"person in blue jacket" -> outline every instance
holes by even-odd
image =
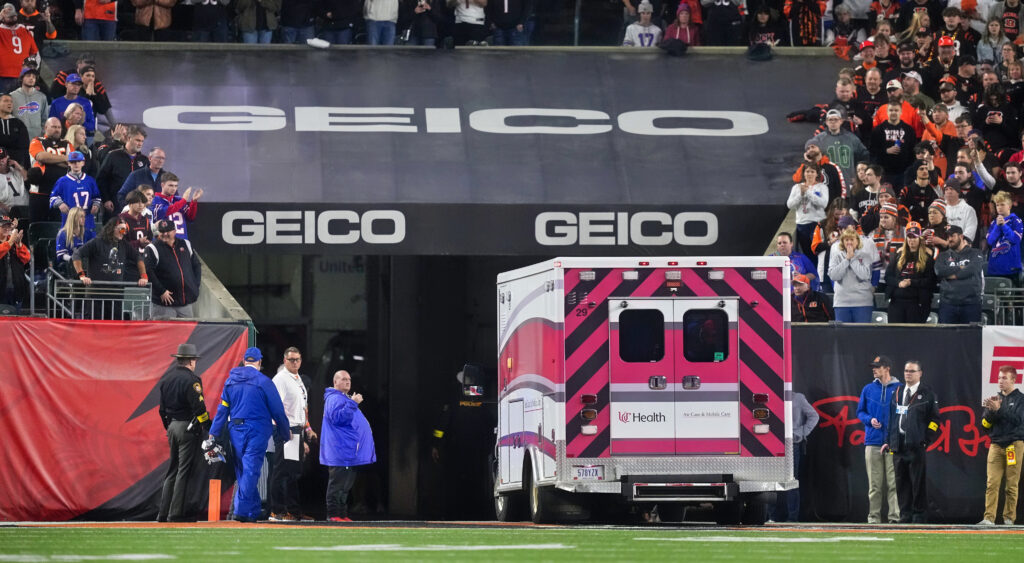
[[[1019,286],[1022,263],[1021,258],[1021,240],[1024,233],[1024,224],[1021,219],[1011,211],[1013,203],[1012,198],[1008,192],[998,192],[991,197],[997,213],[991,224],[987,234],[987,241],[990,249],[987,270],[987,275],[1010,278],[1015,286]]]
[[[888,356],[882,355],[875,357],[870,364],[875,379],[863,388],[859,399],[857,415],[865,427],[864,452],[868,480],[869,504],[868,523],[882,523],[881,515],[883,487],[887,496],[888,512],[887,516],[890,523],[899,523],[900,517],[893,460],[892,455],[885,455],[882,447],[888,440],[889,407],[900,382],[890,374],[893,361]]]
[[[234,499],[234,512],[236,520],[244,522],[254,522],[260,517],[261,501],[257,485],[268,444],[276,423],[278,435],[282,441],[287,442],[291,437],[289,425],[279,393],[271,380],[260,372],[262,354],[258,348],[252,347],[246,350],[242,367],[233,368],[225,384],[220,403],[210,431],[209,441],[204,446],[204,450],[221,434],[225,424],[229,425],[231,443],[235,452],[234,465],[237,484]]]
[[[355,467],[374,463],[376,459],[373,437],[369,423],[358,407],[364,398],[358,393],[349,394],[352,384],[351,375],[343,370],[334,373],[333,388],[325,389],[324,414],[321,433],[320,462],[329,468],[329,479],[326,495],[327,520],[334,522],[349,522],[347,502],[349,492],[355,482]]]

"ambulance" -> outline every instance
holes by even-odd
[[[791,400],[790,323],[791,268],[787,257],[668,257],[608,258],[558,258],[500,274],[497,279],[498,333],[498,422],[492,470],[495,513],[503,522],[526,517],[537,523],[591,519],[608,507],[620,512],[625,504],[649,510],[655,505],[663,520],[681,519],[685,507],[710,503],[715,520],[721,524],[764,523],[766,504],[774,501],[775,492],[794,488]]]

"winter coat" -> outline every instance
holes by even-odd
[[[873,244],[862,237],[862,247],[856,251],[852,260],[848,260],[841,246],[841,239],[836,241],[832,246],[828,273],[835,288],[833,307],[853,307],[872,306],[874,302],[874,287],[871,282],[872,276],[871,268],[873,263],[878,259],[877,249]]]
[[[893,395],[901,383],[895,378],[890,378],[889,383],[883,386],[879,379],[875,379],[863,388],[859,398],[857,415],[864,426],[865,436],[864,445],[869,446],[880,446],[886,443],[888,439],[888,426],[890,411]],[[876,429],[871,424],[872,417],[881,423],[881,428]]]
[[[899,257],[902,253],[902,249],[891,256],[885,275],[885,287],[887,298],[893,301],[917,303],[925,307],[930,307],[937,282],[934,270],[934,260],[929,253],[925,268],[923,272],[915,270],[911,273],[907,273],[910,264],[905,264],[904,272],[898,269]],[[910,286],[905,288],[899,288],[899,282],[905,279],[910,279]]]
[[[135,22],[138,26],[150,27],[151,22],[153,29],[158,30],[170,27],[172,20],[172,15],[171,11],[178,0],[132,0],[132,3],[135,8]]]
[[[321,433],[320,464],[330,467],[348,467],[371,464],[376,461],[374,442],[370,425],[354,400],[337,389],[327,388],[324,395],[324,415]]]

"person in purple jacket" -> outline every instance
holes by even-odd
[[[364,398],[358,393],[350,394],[353,380],[347,371],[342,370],[335,373],[333,379],[333,388],[326,388],[324,398],[324,414],[321,433],[320,462],[329,468],[329,479],[326,495],[326,503],[328,522],[349,522],[347,500],[356,476],[356,467],[373,463],[376,459],[373,437],[369,423],[358,407]]]

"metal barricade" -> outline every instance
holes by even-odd
[[[999,288],[995,290],[994,301],[994,316],[996,325],[1019,325],[1024,324],[1024,288]]]
[[[48,317],[55,318],[122,320],[150,320],[152,313],[151,290],[150,286],[140,286],[132,282],[116,282],[94,281],[88,286],[79,280],[67,279],[50,267],[47,291],[47,309]]]

